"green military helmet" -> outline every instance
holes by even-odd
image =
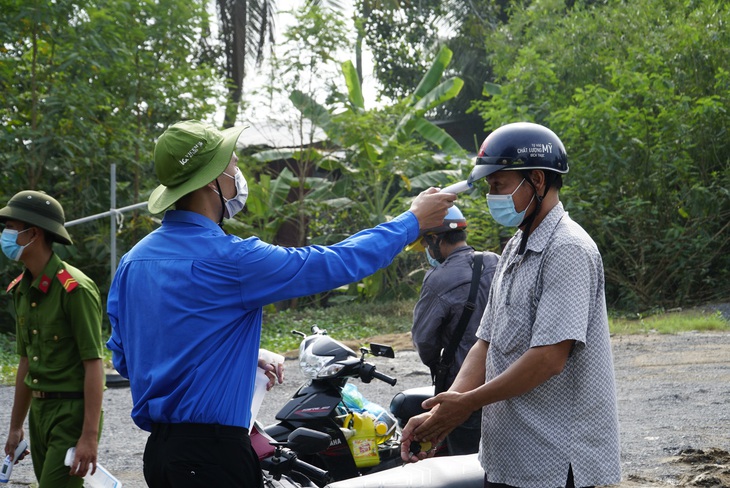
[[[73,243],[64,226],[65,222],[65,216],[61,204],[54,198],[42,192],[30,190],[25,190],[14,195],[4,208],[0,209],[0,221],[17,220],[38,227],[51,234],[56,242],[69,245]]]

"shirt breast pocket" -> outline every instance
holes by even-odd
[[[68,365],[68,358],[75,348],[75,344],[71,333],[66,327],[55,325],[46,325],[41,328],[41,351],[44,364],[51,369]]]
[[[498,328],[494,332],[491,345],[495,346],[501,352],[505,355],[509,355],[516,354],[520,355],[529,349],[531,340],[531,329],[530,325],[519,320],[513,314],[504,326]]]

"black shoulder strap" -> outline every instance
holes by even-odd
[[[474,252],[474,258],[472,278],[468,299],[458,322],[454,333],[449,344],[443,351],[440,360],[441,364],[450,364],[453,360],[455,352],[462,338],[468,323],[472,315],[476,305],[476,299],[482,273],[483,263],[483,252]]]

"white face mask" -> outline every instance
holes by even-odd
[[[247,183],[240,170],[236,167],[235,173],[234,177],[224,172],[223,174],[228,177],[234,179],[237,194],[231,199],[223,198],[225,206],[224,217],[230,219],[244,208],[248,193]]]

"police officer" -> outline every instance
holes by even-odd
[[[16,315],[17,351],[20,356],[9,432],[5,447],[5,454],[12,453],[24,436],[23,423],[29,414],[30,445],[34,469],[40,488],[82,487],[82,476],[90,469],[95,471],[102,418],[102,398],[104,386],[102,359],[101,321],[102,311],[99,291],[94,282],[78,269],[62,261],[52,248],[54,242],[70,245],[72,241],[64,226],[64,212],[58,201],[44,193],[36,191],[21,191],[12,197],[0,212],[0,220],[4,225],[0,241],[3,252],[8,259],[23,262],[25,269],[6,289],[12,294]],[[76,452],[72,468],[64,466],[65,451],[75,446]]]

